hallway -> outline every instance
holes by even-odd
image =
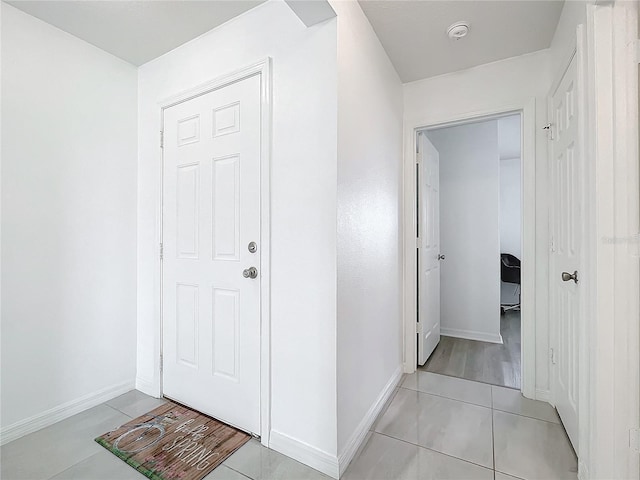
[[[504,480],[518,478],[529,480],[538,479],[577,479],[577,461],[569,441],[554,409],[548,404],[523,398],[516,390],[424,372],[406,376],[387,409],[377,421],[366,445],[352,463],[345,477],[350,480],[391,478],[432,479],[489,479]]]
[[[342,477],[347,480],[451,480],[576,479],[577,461],[554,409],[545,403],[525,399],[515,390],[424,372],[406,376],[368,435],[367,441]],[[145,477],[93,441],[96,436],[154,408],[164,402],[135,391],[126,394],[10,443],[0,449],[1,477],[6,480],[141,480]],[[320,480],[329,477],[263,446],[257,440],[251,440],[208,476],[206,480]]]

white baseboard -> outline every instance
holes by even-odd
[[[415,365],[404,362],[403,365],[403,373],[408,374],[410,374],[415,373],[416,369],[416,367]]]
[[[578,480],[588,480],[590,479],[590,475],[587,466],[582,460],[578,459]]]
[[[535,394],[535,399],[540,401],[544,401],[545,402],[550,403],[550,390],[536,389]]]
[[[337,457],[301,441],[279,432],[272,430],[270,433],[269,444],[269,448],[279,452],[323,473],[335,479],[339,479],[339,466]]]
[[[0,446],[7,443],[63,420],[76,414],[110,400],[135,388],[133,381],[128,381],[99,390],[63,404],[52,408],[41,413],[19,421],[0,429]]]
[[[469,330],[457,329],[443,328],[441,327],[440,331],[442,336],[446,336],[479,341],[501,344],[503,344],[503,340],[501,334],[492,334],[484,332],[473,331]]]
[[[160,386],[156,384],[156,382],[142,378],[143,377],[136,377],[135,384],[135,388],[143,393],[156,398],[161,398]]]
[[[403,374],[403,367],[399,366],[389,380],[377,398],[366,413],[357,427],[350,437],[338,458],[340,476],[343,474],[363,443],[371,427],[383,408],[391,397]]]

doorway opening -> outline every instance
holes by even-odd
[[[417,369],[520,390],[522,386],[521,298],[523,242],[522,114],[512,112],[453,124],[438,125],[417,130],[416,194],[417,256]]]

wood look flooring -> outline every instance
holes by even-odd
[[[512,388],[521,389],[521,342],[520,311],[510,311],[501,317],[501,332],[504,344],[499,344],[442,336],[440,342],[424,366],[417,368],[419,370]]]

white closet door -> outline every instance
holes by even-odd
[[[419,144],[418,163],[419,241],[418,316],[418,364],[423,366],[440,340],[440,262],[443,258],[440,254],[439,195],[439,153],[423,133],[420,133],[418,139]]]
[[[551,229],[552,241],[550,295],[552,316],[551,325],[555,329],[553,363],[553,388],[556,407],[575,450],[578,451],[578,361],[579,329],[585,327],[580,310],[580,299],[581,291],[580,280],[581,242],[583,218],[583,205],[584,175],[583,156],[578,143],[578,103],[576,58],[574,57],[552,99],[552,132],[550,168],[552,187],[552,222]],[[570,276],[577,272],[577,282]]]

